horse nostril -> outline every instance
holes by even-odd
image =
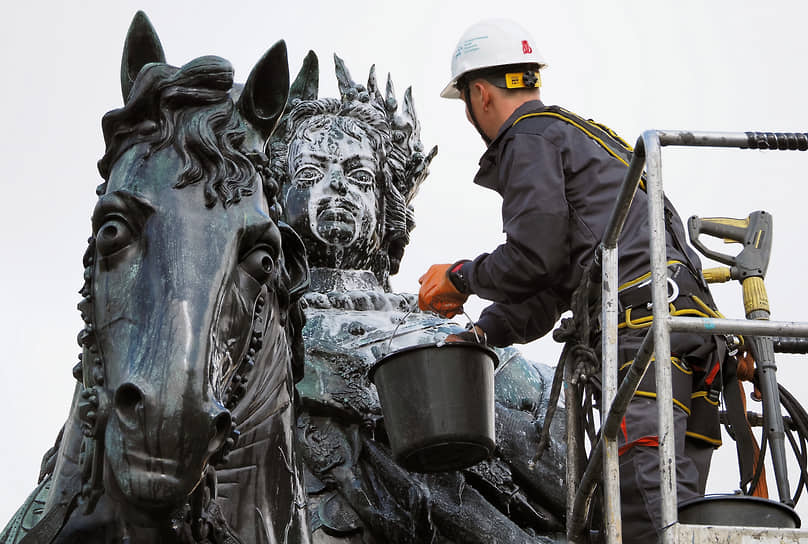
[[[211,451],[217,451],[231,432],[232,420],[230,412],[226,410],[219,413],[214,419],[212,423],[212,437],[210,443]]]
[[[115,394],[114,401],[115,410],[118,418],[121,422],[130,427],[135,427],[142,418],[143,414],[144,400],[144,396],[141,390],[135,384],[127,383],[120,386]]]

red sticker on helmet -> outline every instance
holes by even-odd
[[[533,52],[533,51],[527,40],[522,40],[522,46],[524,55],[525,54],[529,54]]]

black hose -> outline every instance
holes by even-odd
[[[763,473],[764,462],[767,446],[767,433],[763,432],[762,434],[758,460],[753,473],[753,477],[747,487],[741,491],[746,495],[752,495],[758,484]]]
[[[790,444],[800,470],[800,474],[795,493],[792,499],[795,506],[804,490],[808,490],[808,413],[792,394],[780,384],[778,384],[781,404],[785,411],[783,418],[785,435]],[[754,469],[752,478],[747,485],[741,485],[744,495],[751,495],[762,477],[765,457],[768,445],[767,435],[764,431],[762,435],[758,460]],[[749,411],[746,418],[753,427],[764,427],[763,418],[760,414]],[[730,429],[727,425],[726,412],[721,412],[721,421],[729,433]]]
[[[585,424],[585,430],[591,445],[596,443],[598,436],[598,432],[595,428],[595,417],[592,399],[596,393],[588,383],[585,388],[584,397],[583,413],[586,419]]]
[[[746,132],[747,140],[747,148],[756,149],[783,150],[798,150],[803,151],[808,150],[808,134],[804,133],[783,133],[761,132]]]
[[[795,353],[804,354],[808,353],[808,338],[798,337],[772,337],[773,347],[775,352],[786,353]]]
[[[787,435],[791,444],[800,469],[800,478],[797,490],[793,499],[795,504],[800,497],[803,487],[808,485],[808,453],[806,453],[806,441],[808,438],[808,413],[792,394],[780,384],[778,384],[779,392],[782,405],[789,414],[796,432],[800,438],[800,450],[799,452],[795,439],[791,436],[791,432],[787,430]]]
[[[794,497],[792,499],[796,504],[802,492],[802,488],[804,487],[805,473],[805,450],[804,448],[805,442],[800,435],[800,443],[802,444],[798,445],[794,437],[794,434],[790,431],[786,431],[785,435],[791,445],[791,446],[799,465],[801,474]]]

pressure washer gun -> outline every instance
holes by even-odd
[[[706,256],[728,266],[706,269],[702,272],[707,283],[722,283],[732,279],[740,281],[742,285],[745,315],[747,319],[770,320],[770,309],[764,281],[770,259],[772,238],[772,215],[764,211],[754,211],[746,219],[689,217],[688,230],[691,243]],[[771,445],[772,457],[780,502],[792,505],[786,466],[784,441],[785,435],[778,389],[773,341],[771,337],[750,337],[749,341],[758,372],[758,379],[763,398],[764,422]],[[721,238],[727,243],[739,243],[744,246],[737,256],[724,254],[706,247],[699,238],[701,234]]]

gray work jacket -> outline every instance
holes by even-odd
[[[495,303],[484,310],[477,324],[487,332],[490,344],[500,346],[531,341],[550,331],[561,313],[569,309],[571,296],[602,237],[628,167],[579,129],[560,119],[545,116],[522,118],[526,114],[545,110],[541,101],[531,101],[520,106],[506,122],[481,158],[474,183],[498,192],[503,199],[501,212],[505,243],[465,264],[462,271],[471,292]],[[619,278],[621,284],[649,271],[649,229],[646,192],[638,190],[619,241]],[[701,266],[695,253],[685,246],[686,257],[676,246],[669,233],[667,243],[668,258],[695,264],[700,277]],[[683,241],[684,229],[676,212],[670,207],[669,228],[677,229]]]

